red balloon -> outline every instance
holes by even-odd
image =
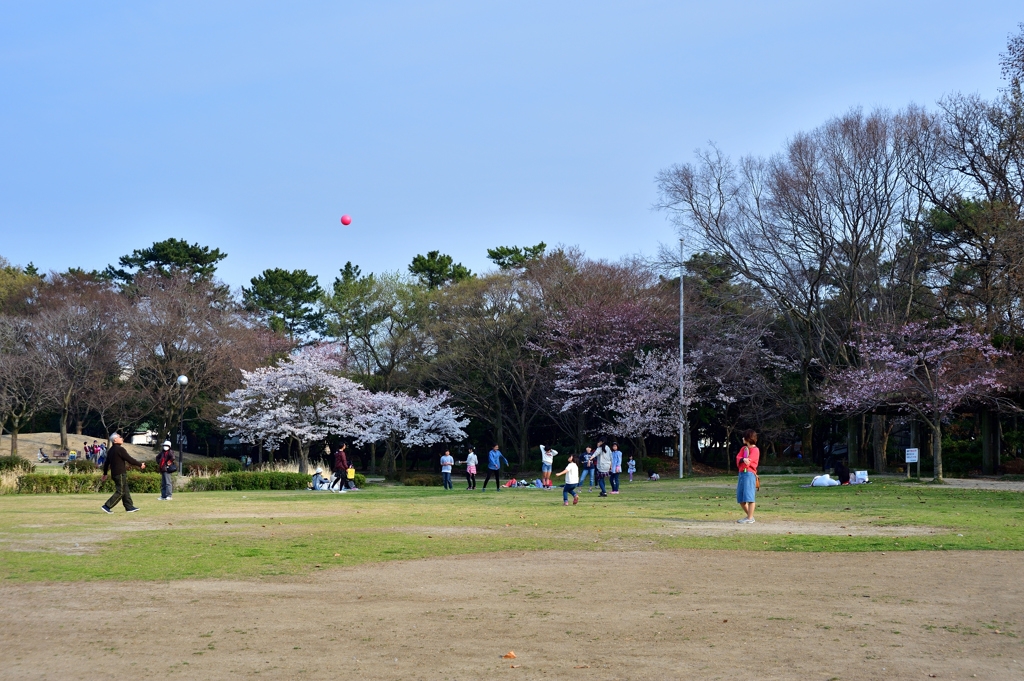
[[[351,224],[352,220],[352,218],[348,215],[343,215],[341,219],[341,223],[346,226]]]

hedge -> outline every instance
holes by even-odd
[[[99,467],[93,462],[84,459],[68,460],[62,467],[71,474],[87,474],[96,472]]]
[[[205,478],[195,478],[190,481],[189,491],[253,490],[291,490],[307,488],[311,481],[311,476],[297,473],[257,471],[255,472],[236,472]]]
[[[111,478],[101,483],[102,476],[98,474],[72,474],[68,475],[28,474],[18,478],[18,493],[28,494],[47,493],[113,493],[115,484]],[[128,472],[128,483],[130,491],[134,493],[160,493],[160,473],[150,473]]]
[[[209,474],[214,475],[222,473],[230,473],[242,471],[242,465],[239,459],[227,457],[214,457],[190,462],[184,464],[184,473],[189,476],[197,474]]]
[[[26,473],[33,473],[35,469],[35,465],[29,461],[18,456],[12,456],[0,456],[0,471],[22,471]]]

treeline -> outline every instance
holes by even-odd
[[[41,273],[4,264],[0,278],[0,374],[4,428],[15,433],[33,419],[57,419],[62,427],[109,429],[150,421],[164,438],[184,405],[191,447],[220,450],[225,435],[216,425],[225,395],[239,386],[242,370],[273,363],[296,347],[330,339],[348,347],[346,375],[374,392],[446,390],[472,420],[467,430],[474,443],[496,443],[522,465],[540,441],[578,450],[597,434],[616,437],[642,457],[674,447],[685,414],[691,459],[725,466],[739,430],[756,427],[768,454],[822,462],[844,442],[851,462],[880,470],[891,467],[889,437],[917,422],[941,478],[943,441],[949,454],[987,447],[988,463],[1020,454],[1018,359],[1024,348],[1024,32],[1012,37],[1000,63],[1006,86],[994,100],[955,93],[928,110],[851,112],[795,136],[775,156],[733,160],[714,146],[659,174],[660,207],[676,219],[687,255],[667,247],[658,260],[597,261],[569,247],[505,246],[488,251],[493,269],[477,274],[436,250],[416,257],[404,271],[366,274],[349,262],[327,288],[305,270],[267,269],[234,293],[215,278],[221,251],[172,239],[132,253],[102,272]],[[685,361],[679,363],[680,268],[684,270]],[[181,373],[191,378],[183,393],[173,380]]]

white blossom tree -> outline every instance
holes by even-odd
[[[308,473],[310,444],[324,440],[330,435],[356,437],[362,434],[361,417],[373,402],[371,394],[356,383],[338,374],[345,367],[346,353],[339,344],[325,344],[305,348],[281,362],[278,366],[261,368],[251,372],[243,371],[243,387],[229,394],[223,404],[229,409],[219,420],[233,435],[248,443],[263,443],[272,448],[287,440],[297,443],[300,457],[300,473]]]
[[[696,378],[696,366],[689,361],[681,369],[678,354],[667,351],[642,352],[637,353],[637,364],[630,374],[623,387],[611,404],[612,419],[608,427],[610,432],[616,435],[632,438],[638,442],[642,454],[646,453],[644,438],[650,435],[666,436],[678,433],[683,414],[697,399],[700,385]]]
[[[365,444],[383,441],[386,447],[385,468],[388,472],[394,473],[396,456],[401,454],[404,472],[408,446],[429,446],[439,442],[459,441],[467,437],[464,428],[470,421],[464,418],[461,410],[447,404],[449,397],[448,391],[436,391],[428,393],[420,392],[415,396],[397,392],[372,394],[356,420],[355,442]]]

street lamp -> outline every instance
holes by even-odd
[[[680,372],[679,379],[681,410],[679,452],[679,478],[683,478],[685,474],[687,414],[684,391],[684,272],[684,242],[681,237],[679,241],[680,252],[680,288],[679,311],[680,316],[679,325],[679,364]]]
[[[176,381],[180,389],[180,414],[178,440],[178,470],[179,476],[183,475],[183,446],[184,436],[183,423],[184,405],[185,389],[189,381],[188,377],[184,375],[179,375]]]

